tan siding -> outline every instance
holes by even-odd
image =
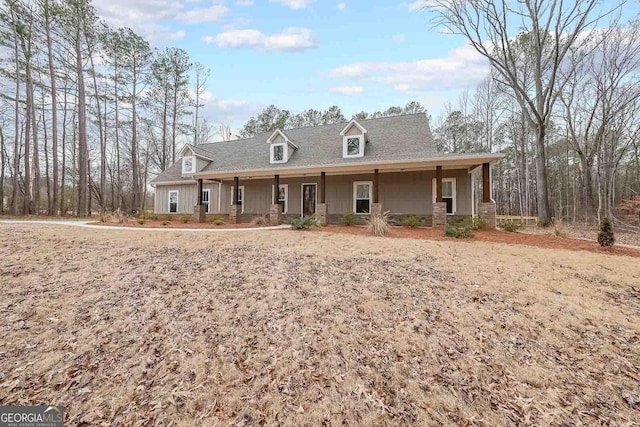
[[[178,210],[177,214],[189,214],[193,213],[193,208],[197,202],[197,184],[157,186],[155,191],[154,212],[157,214],[169,214],[169,208],[168,203],[169,191],[178,190]],[[218,183],[205,183],[203,189],[211,189],[211,213],[218,213]]]
[[[413,171],[411,172],[381,173],[379,196],[384,210],[394,214],[432,215],[432,180],[435,176],[435,171]],[[373,173],[369,174],[330,176],[326,176],[326,201],[329,214],[344,214],[353,211],[353,182],[358,181],[373,181]],[[272,179],[240,180],[240,186],[245,186],[245,214],[268,214],[272,200]],[[456,215],[471,215],[471,179],[466,169],[460,170],[443,170],[443,178],[456,177]],[[301,214],[301,187],[303,183],[315,183],[319,186],[320,176],[295,178],[280,178],[280,184],[288,184],[288,214]],[[231,189],[234,181],[225,181],[223,185],[222,198],[222,212],[227,214],[231,201]],[[320,202],[319,187],[318,188],[318,203]]]
[[[358,127],[354,125],[350,127],[346,133],[346,135],[352,136],[357,135],[361,135],[362,133]]]

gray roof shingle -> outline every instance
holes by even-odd
[[[286,135],[298,146],[286,164],[271,164],[267,140],[272,133],[258,134],[252,138],[199,145],[195,147],[200,154],[214,159],[202,171],[214,171],[223,172],[274,169],[285,167],[307,167],[342,164],[353,164],[361,162],[391,162],[403,160],[414,160],[444,157],[444,153],[437,153],[426,114],[413,114],[364,120],[358,121],[367,131],[367,141],[364,158],[342,158],[342,137],[340,133],[348,122],[312,127],[285,129]],[[179,161],[158,176],[151,182],[156,183],[182,180],[181,165]]]

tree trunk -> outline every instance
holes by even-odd
[[[52,138],[52,172],[53,188],[52,201],[50,210],[50,214],[54,215],[58,205],[58,151],[57,128],[57,93],[55,72],[52,48],[52,42],[50,30],[50,21],[51,21],[49,0],[45,0],[45,30],[48,53],[48,63],[50,79],[51,100]]]
[[[14,27],[14,46],[15,68],[15,103],[14,140],[13,163],[12,192],[12,211],[13,215],[18,215],[18,201],[19,179],[20,155],[20,84],[19,53],[17,35],[15,32],[15,25]]]
[[[78,91],[78,186],[77,216],[85,216],[88,212],[88,155],[86,125],[86,103],[84,82],[82,58],[80,22],[77,22],[75,41],[76,67]]]
[[[101,213],[105,211],[105,199],[106,177],[106,141],[105,133],[103,130],[103,126],[101,108],[97,85],[97,83],[92,50],[90,46],[89,51],[89,57],[91,66],[94,90],[97,108],[97,116],[99,132],[101,158],[100,163],[100,187],[98,193],[100,208]]]
[[[131,104],[132,112],[132,132],[131,153],[133,188],[132,208],[135,210],[140,210],[140,189],[138,171],[138,161],[137,156],[138,152],[137,143],[137,122],[136,105],[137,77],[138,79],[136,64],[133,64],[133,87]]]
[[[545,227],[551,225],[551,216],[548,193],[548,181],[546,159],[545,134],[546,130],[544,125],[539,125],[537,129],[536,150],[536,178],[537,200],[539,224]]]

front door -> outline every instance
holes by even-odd
[[[302,184],[302,217],[310,217],[316,214],[316,184]]]

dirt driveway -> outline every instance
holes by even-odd
[[[317,232],[259,231],[252,233],[137,233],[126,230],[100,230],[30,224],[0,225],[0,404],[64,404],[70,425],[242,425],[466,425],[631,424],[640,418],[640,264],[636,258],[492,243],[389,239]]]

